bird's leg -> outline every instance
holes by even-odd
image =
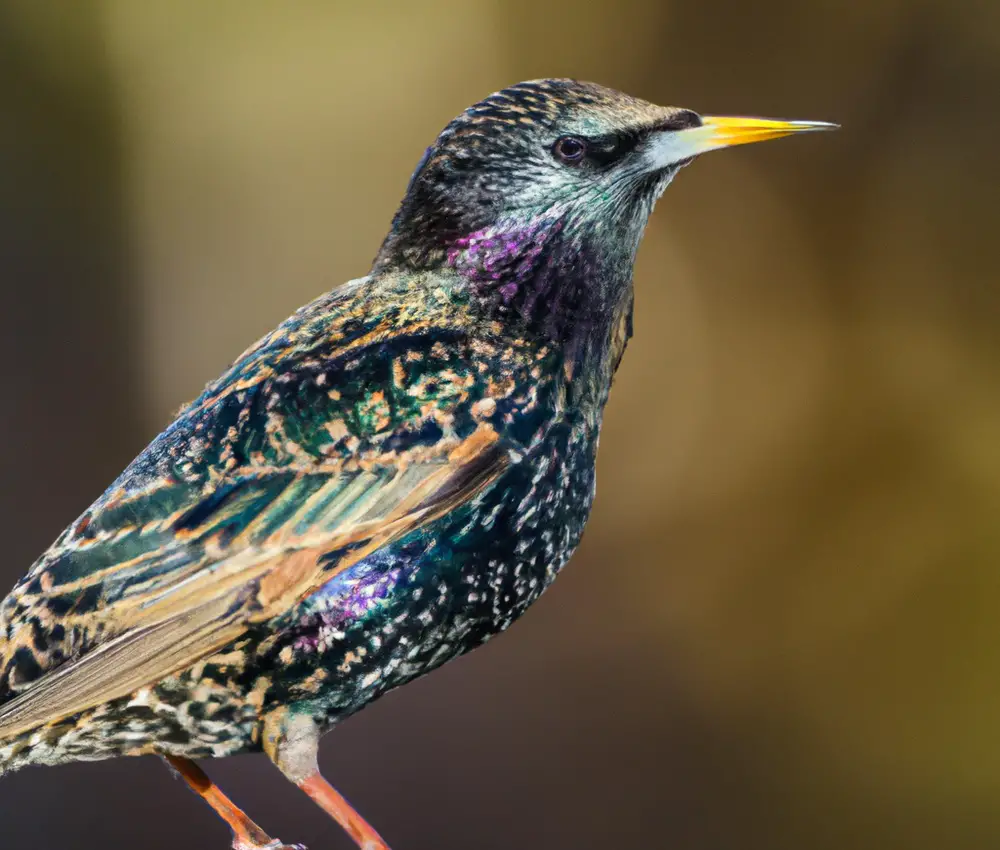
[[[351,804],[317,771],[310,776],[296,783],[299,787],[347,832],[362,850],[389,850],[388,846],[378,834],[354,809]]]
[[[266,716],[264,726],[264,750],[287,778],[299,787],[346,831],[361,850],[390,850],[385,841],[323,777],[319,771],[317,757],[320,731],[308,715],[292,713],[283,707]]]
[[[168,765],[230,826],[233,834],[233,850],[306,850],[300,845],[286,845],[274,840],[228,798],[194,762],[185,758],[173,756],[162,756]]]

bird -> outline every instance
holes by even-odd
[[[323,778],[316,759],[321,736],[372,701],[503,633],[552,584],[579,544],[595,498],[595,465],[603,411],[633,328],[633,265],[652,207],[682,167],[710,150],[835,127],[824,122],[705,116],[688,109],[660,106],[593,83],[567,79],[521,82],[491,94],[451,121],[422,156],[368,274],[317,297],[245,351],[167,426],[37,560],[0,605],[0,775],[23,767],[142,755],[157,755],[230,825],[234,850],[294,848],[270,836],[211,781],[199,763],[240,753],[262,752],[366,850],[389,850],[385,839]]]

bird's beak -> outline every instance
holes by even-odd
[[[838,129],[838,125],[826,122],[806,121],[792,121],[739,117],[703,116],[701,126],[671,131],[665,131],[657,135],[651,148],[652,165],[657,168],[664,168],[712,150],[774,139],[794,134]]]
[[[691,129],[702,131],[700,143],[705,151],[720,148],[774,139],[793,134],[837,129],[838,125],[826,122],[808,121],[790,121],[766,119],[737,117],[703,116],[703,127]]]

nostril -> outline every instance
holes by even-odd
[[[669,116],[657,125],[657,129],[664,130],[680,130],[702,126],[702,120],[700,115],[692,110],[679,108],[673,110]]]

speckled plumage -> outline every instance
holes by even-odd
[[[552,79],[522,84],[492,95],[449,124],[418,166],[370,275],[316,299],[247,351],[178,416],[36,563],[0,606],[0,773],[22,766],[151,753],[187,759],[262,750],[368,847],[386,846],[312,786],[318,735],[384,693],[503,632],[551,583],[580,541],[596,491],[594,469],[603,408],[632,328],[632,268],[641,235],[656,199],[688,158],[666,161],[655,145],[702,123],[694,112],[658,107],[591,84]],[[224,814],[241,848],[265,846],[259,827]],[[189,767],[188,781],[210,801],[213,793]]]
[[[265,546],[277,533],[284,545],[378,509],[383,489],[424,481],[423,467],[444,467],[449,453],[485,436],[503,432],[503,454],[485,457],[506,467],[492,487],[425,527],[337,572],[349,545],[324,552],[315,591],[179,674],[83,713],[20,736],[0,749],[4,763],[56,762],[155,751],[192,755],[224,755],[260,747],[261,717],[289,703],[310,703],[310,710],[331,724],[379,695],[504,629],[552,579],[579,539],[591,498],[599,411],[569,408],[558,352],[549,343],[504,337],[496,322],[474,323],[458,282],[438,279],[438,316],[426,302],[413,322],[394,305],[391,331],[380,333],[370,320],[345,318],[370,307],[380,289],[387,303],[405,299],[410,284],[391,278],[347,287],[337,298],[323,298],[244,360],[193,404],[60,539],[4,603],[6,663],[2,684],[6,696],[26,691],[41,673],[87,650],[116,626],[115,607],[130,607],[216,561],[220,550]],[[101,566],[132,559],[128,571],[103,572]]]

